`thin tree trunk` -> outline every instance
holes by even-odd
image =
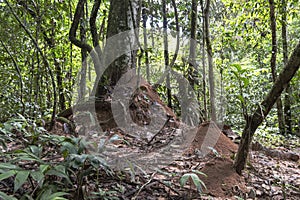
[[[276,80],[277,75],[276,72],[276,63],[277,49],[276,26],[275,9],[274,0],[269,0],[270,10],[270,15],[272,38],[272,47],[271,66],[271,70],[273,82],[277,81]],[[279,128],[279,132],[282,134],[284,134],[285,130],[283,113],[282,104],[281,98],[279,97],[276,103],[277,107],[277,111]]]
[[[188,72],[189,72],[188,78],[190,85],[194,88],[198,75],[198,68],[196,62],[196,50],[197,42],[196,38],[197,26],[197,0],[192,0],[191,19],[191,37],[189,53],[189,68]]]
[[[212,54],[212,50],[210,38],[209,23],[209,18],[210,0],[206,0],[206,5],[204,11],[205,30],[205,34],[207,51],[209,68],[209,83],[210,99],[211,115],[211,119],[212,121],[216,121],[216,117],[215,98],[215,91],[214,74],[213,61]]]
[[[204,8],[204,4],[203,0],[200,0],[202,16],[202,48],[201,46],[202,50],[202,83],[203,107],[203,116],[204,120],[207,120],[207,107],[206,90],[206,62],[205,45],[205,39],[206,39],[205,35],[205,31]]]
[[[162,2],[162,6],[163,24],[163,30],[164,36],[163,34],[164,48],[164,55],[165,65],[165,69],[167,72],[166,81],[167,93],[167,97],[168,107],[172,108],[172,104],[171,99],[172,98],[170,86],[170,76],[168,70],[169,72],[169,59],[168,44],[167,27],[168,23],[167,25],[166,6],[166,0],[163,0]]]
[[[300,42],[299,42],[281,73],[280,73],[273,86],[261,104],[257,106],[256,111],[250,116],[246,122],[246,125],[243,131],[242,137],[237,154],[234,165],[236,172],[240,174],[245,167],[246,162],[249,151],[249,148],[254,134],[256,130],[266,117],[282,92],[293,77],[296,73],[299,68],[300,64]]]
[[[153,49],[155,45],[154,34],[154,23],[153,10],[154,10],[152,6],[150,6],[150,17],[151,21],[150,19],[151,35],[150,33],[152,47]],[[154,3],[153,0],[149,1],[151,0],[148,0],[148,4],[151,5],[155,4]]]
[[[145,4],[142,9],[143,28],[144,47],[145,58],[146,70],[146,78],[148,83],[150,83],[150,69],[149,62],[148,47],[147,30],[147,22],[148,18],[145,6]]]
[[[288,60],[288,55],[287,36],[287,23],[286,4],[286,0],[282,0],[282,14],[281,12],[282,18],[281,22],[282,26],[282,38],[283,56],[283,63],[286,64]],[[290,101],[291,91],[290,84],[288,84],[285,91],[284,102],[284,109],[285,123],[286,133],[290,134],[292,133],[291,114],[291,99]]]
[[[82,65],[80,73],[80,82],[79,89],[78,100],[80,101],[84,100],[84,99],[86,92],[86,84],[87,66],[87,57],[88,53],[86,49],[81,49],[81,57]],[[82,43],[85,43],[86,41],[86,27],[84,26],[86,18],[86,15],[84,14],[88,14],[84,11],[84,7],[83,7],[81,20],[80,25],[80,39]],[[97,45],[98,41],[99,40],[94,40],[92,44]],[[94,28],[91,28],[91,32],[94,33]]]

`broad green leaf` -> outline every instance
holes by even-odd
[[[237,70],[239,73],[242,69],[241,65],[236,63],[231,65],[236,69],[237,69]]]
[[[0,174],[0,181],[1,181],[10,177],[16,174],[18,172],[14,170],[9,170],[11,171],[8,171],[4,173]]]
[[[191,179],[199,192],[202,192],[202,187],[203,185],[205,189],[206,187],[203,181],[201,180],[200,179],[197,174],[193,173],[187,173],[185,174],[181,177],[180,182],[181,187],[182,187],[186,184],[189,179]],[[204,173],[198,171],[197,173],[205,175]]]
[[[58,165],[53,168],[55,169],[49,169],[51,170],[47,171],[46,175],[53,175],[64,178],[71,184],[71,181],[69,177],[66,172],[65,168],[66,167],[62,165]]]
[[[40,157],[42,149],[41,147],[38,147],[34,145],[31,145],[30,148],[31,151],[35,156]]]
[[[33,171],[35,172],[31,172],[31,174],[30,174],[33,179],[38,182],[39,186],[41,187],[43,185],[44,175],[41,171]]]
[[[21,168],[15,165],[8,163],[0,163],[0,169],[16,170],[20,170]]]
[[[180,184],[182,188],[185,184],[186,185],[187,182],[190,177],[190,173],[186,173],[188,174],[184,174],[180,179]]]
[[[239,73],[236,71],[232,71],[232,72],[238,79],[240,77]]]
[[[49,165],[40,165],[40,168],[39,166],[40,171],[44,174],[50,167]]]
[[[199,192],[202,192],[202,187],[203,185],[206,189],[206,187],[203,181],[199,179],[201,178],[197,177],[199,176],[195,174],[191,174],[191,178],[196,187]]]
[[[16,192],[26,181],[30,173],[30,171],[19,171],[16,175],[14,183],[14,192]]]

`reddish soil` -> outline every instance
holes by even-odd
[[[246,184],[244,178],[244,177],[238,175],[235,171],[232,166],[233,162],[230,158],[226,158],[216,157],[205,165],[203,169],[201,171],[207,175],[205,178],[201,177],[205,184],[207,188],[208,189],[204,192],[212,196],[217,197],[231,197],[235,195],[242,195],[246,193],[244,192],[247,192]]]
[[[203,159],[201,160],[207,160],[201,171],[207,175],[206,179],[203,176],[199,177],[203,180],[207,188],[206,193],[212,196],[225,198],[226,197],[231,197],[240,193],[243,194],[247,191],[245,182],[243,177],[238,175],[233,168],[233,161],[231,158],[233,154],[237,152],[239,146],[236,144],[222,133],[218,126],[213,122],[203,122],[199,127],[197,133],[194,140],[185,155],[191,155],[195,153]],[[207,146],[209,144],[213,144],[212,148],[208,149]],[[202,154],[204,150],[205,155]]]
[[[234,153],[238,151],[238,145],[232,142],[229,138],[224,135],[217,125],[213,122],[203,122],[199,127],[197,133],[193,142],[192,143],[190,148],[188,152],[185,153],[190,154],[192,154],[195,150],[199,150],[208,151],[212,154],[212,149],[207,149],[207,147],[210,147],[216,150],[218,154],[231,157],[230,156]],[[213,146],[209,146],[210,143]]]

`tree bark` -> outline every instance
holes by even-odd
[[[166,4],[166,0],[162,0],[162,6],[163,24],[163,33],[164,51],[165,69],[167,73],[166,80],[167,97],[168,107],[171,108],[172,108],[172,100],[171,102],[172,96],[170,87],[170,83],[169,64],[169,60],[168,43],[168,37],[167,32],[168,24],[167,17]]]
[[[107,39],[113,36],[118,34],[129,30],[133,30],[135,22],[133,18],[132,13],[136,15],[137,10],[131,11],[131,7],[130,3],[136,2],[135,1],[125,0],[121,1],[117,0],[110,0],[110,7],[108,19],[107,36],[106,34]],[[109,65],[108,69],[108,73],[105,74],[110,82],[109,85],[114,87],[118,81],[124,73],[126,73],[129,68],[132,64],[132,53],[130,50],[130,38],[128,42],[120,41],[119,46],[114,48],[124,48],[128,49],[128,53],[121,56],[119,58],[115,59],[113,63]],[[113,53],[113,51],[109,49],[105,48],[106,52],[107,50]],[[133,9],[136,9],[136,6],[132,6]],[[114,55],[109,55],[112,56]]]
[[[142,10],[143,27],[143,31],[144,47],[145,60],[146,68],[146,79],[149,84],[150,82],[150,65],[149,60],[148,47],[147,30],[147,22],[148,18],[146,8],[144,4]]]
[[[212,50],[210,38],[209,23],[209,18],[210,0],[206,0],[206,5],[204,9],[204,13],[205,29],[205,34],[207,51],[209,70],[209,87],[210,95],[211,119],[212,121],[216,121],[216,117],[215,98],[215,91],[214,74],[213,61],[212,54]]]
[[[287,21],[286,4],[286,0],[282,0],[282,13],[281,11],[282,18],[281,22],[282,26],[282,39],[283,57],[283,63],[286,64],[288,60],[288,55],[287,36]],[[285,120],[284,118],[285,123],[286,133],[290,134],[292,133],[292,129],[291,118],[292,118],[291,113],[291,99],[290,101],[291,91],[290,84],[288,84],[285,91],[284,102],[284,112]]]
[[[235,169],[238,174],[241,174],[243,169],[244,169],[249,151],[250,144],[253,136],[255,132],[258,127],[266,117],[282,92],[293,77],[296,73],[299,68],[300,64],[300,42],[299,42],[281,73],[280,73],[273,86],[261,104],[257,106],[256,111],[250,116],[246,122],[246,125],[243,131],[242,137],[237,154],[234,165]]]
[[[202,26],[202,60],[202,87],[203,93],[202,91],[203,101],[203,116],[204,120],[207,120],[207,108],[206,91],[206,62],[205,45],[205,32],[204,11],[204,4],[203,0],[200,0],[201,10],[203,19]]]
[[[197,40],[196,36],[197,28],[197,0],[192,0],[191,19],[191,37],[189,53],[189,73],[188,78],[190,85],[194,88],[198,75],[198,68],[196,62],[196,52]]]
[[[270,21],[271,21],[270,25],[272,36],[272,48],[271,63],[270,61],[272,77],[273,82],[277,81],[276,80],[277,75],[276,72],[276,66],[277,48],[277,41],[276,26],[275,9],[274,0],[269,0],[270,10]],[[282,102],[280,96],[277,100],[276,104],[277,106],[277,114],[278,118],[279,132],[282,134],[284,134],[285,130],[284,119],[283,115]]]

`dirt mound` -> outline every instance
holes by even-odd
[[[238,175],[235,171],[232,166],[234,162],[229,158],[216,157],[209,162],[205,164],[204,168],[201,171],[207,175],[205,178],[201,177],[205,184],[207,188],[206,193],[212,196],[217,197],[227,197],[238,196],[242,197],[247,191],[246,185],[244,177]]]
[[[126,88],[122,91],[125,98],[129,96],[129,105],[124,105],[118,101],[114,102],[108,101],[96,102],[95,106],[98,120],[103,131],[117,127],[116,119],[117,121],[119,116],[122,120],[126,114],[127,110],[126,106],[129,107],[129,111],[132,122],[140,126],[150,125],[153,119],[159,117],[155,114],[164,112],[164,117],[160,120],[165,120],[166,125],[173,127],[178,127],[178,121],[176,116],[171,109],[166,106],[161,100],[159,96],[153,88],[148,83],[144,83],[136,90],[135,90],[133,94],[127,94]],[[112,114],[112,106],[119,108],[118,111],[119,112],[117,116]],[[131,91],[132,87],[128,89]]]
[[[213,122],[203,122],[199,127],[196,136],[189,149],[183,154],[188,156],[196,154],[199,159],[199,163],[204,162],[204,165],[200,171],[201,171],[207,175],[206,179],[202,177],[198,177],[203,180],[207,188],[205,191],[206,194],[216,197],[226,198],[231,197],[236,195],[241,197],[245,195],[247,192],[246,184],[244,178],[238,175],[235,171],[233,167],[233,161],[231,158],[233,154],[237,152],[239,146],[236,144],[224,134],[222,130]],[[226,131],[230,131],[229,130],[228,126],[225,126]]]
[[[238,148],[238,145],[236,144],[225,135],[214,122],[203,122],[199,127],[197,133],[193,142],[192,143],[190,149],[184,154],[192,154],[196,152],[198,156],[202,157],[210,153],[225,155],[230,157],[233,153],[237,152]]]
[[[177,117],[176,116],[171,109],[164,104],[157,93],[156,92],[152,87],[152,86],[147,83],[145,83],[140,86],[138,90],[135,91],[131,98],[129,107],[130,109],[130,114],[133,121],[134,122],[139,125],[149,125],[151,122],[153,117],[152,115],[157,113],[154,113],[152,108],[154,107],[158,107],[164,112],[167,117],[167,119],[166,123],[174,123],[172,124],[168,124],[173,126],[178,127],[177,121]]]

